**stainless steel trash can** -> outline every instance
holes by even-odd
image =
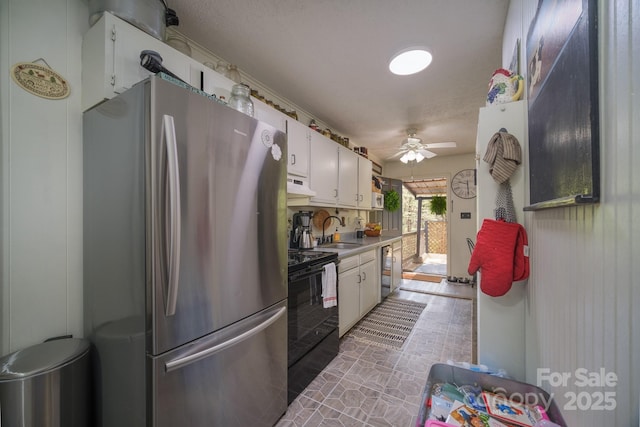
[[[0,426],[25,427],[85,427],[90,425],[91,391],[90,372],[89,341],[83,339],[65,338],[52,340],[23,349],[0,358]]]

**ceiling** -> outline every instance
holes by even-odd
[[[475,152],[478,109],[484,105],[488,82],[494,70],[501,67],[502,36],[510,0],[184,0],[167,0],[168,6],[176,10],[180,20],[178,31],[259,81],[330,127],[334,133],[349,138],[353,145],[367,147],[368,152],[382,161],[397,153],[408,128],[414,128],[424,143],[455,141],[459,147],[434,149],[440,156]],[[427,46],[434,56],[433,62],[426,70],[411,76],[395,76],[388,71],[388,60],[398,51],[416,45]]]

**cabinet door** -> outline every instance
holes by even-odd
[[[358,156],[358,208],[370,210],[372,205],[371,202],[372,193],[371,189],[372,175],[372,162],[362,156]]]
[[[183,80],[199,88],[201,84],[195,84],[191,80],[190,58],[178,51],[147,34],[124,22],[115,22],[113,36],[115,44],[114,51],[114,89],[115,93],[121,93],[130,88],[135,84],[152,74],[140,65],[140,53],[144,50],[154,50],[162,56],[162,65]]]
[[[316,192],[316,196],[312,197],[311,201],[316,203],[332,205],[336,204],[338,193],[338,145],[334,142],[315,131],[310,133],[310,167],[309,182],[310,188]]]
[[[338,146],[339,166],[338,179],[339,177],[338,202],[339,205],[347,207],[356,207],[358,198],[358,155],[352,151],[342,146]]]
[[[287,124],[288,150],[288,173],[294,175],[305,177],[307,177],[309,173],[309,144],[310,132],[316,132],[296,120],[290,119]]]
[[[380,283],[377,274],[377,264],[374,260],[360,265],[360,275],[361,279],[360,286],[360,315],[361,317],[365,315],[379,302],[380,296]]]
[[[339,274],[338,302],[339,316],[339,335],[342,336],[360,319],[360,273],[358,268],[354,268]]]
[[[391,288],[391,292],[399,288],[401,283],[402,277],[402,242],[398,242],[393,244],[392,261],[392,269]]]
[[[269,124],[279,130],[286,133],[287,131],[287,120],[285,115],[279,111],[257,99],[258,98],[250,97],[254,105],[254,118]]]

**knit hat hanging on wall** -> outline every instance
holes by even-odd
[[[489,142],[483,160],[490,164],[490,174],[497,183],[502,183],[509,179],[521,162],[522,158],[521,147],[518,140],[512,135],[501,129],[499,132],[495,133]]]

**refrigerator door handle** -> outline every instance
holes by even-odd
[[[172,316],[175,314],[179,282],[180,253],[181,237],[181,217],[180,208],[181,204],[179,170],[177,150],[177,143],[174,120],[173,116],[163,115],[163,138],[166,144],[167,156],[168,192],[168,211],[169,215],[168,224],[168,246],[165,251],[165,256],[167,257],[168,275],[168,279],[165,306],[165,316]]]
[[[276,313],[260,324],[248,330],[237,336],[219,344],[201,351],[176,359],[170,361],[165,364],[165,371],[169,372],[180,369],[192,363],[196,362],[235,345],[259,333],[271,325],[286,313],[286,306],[278,309]]]

